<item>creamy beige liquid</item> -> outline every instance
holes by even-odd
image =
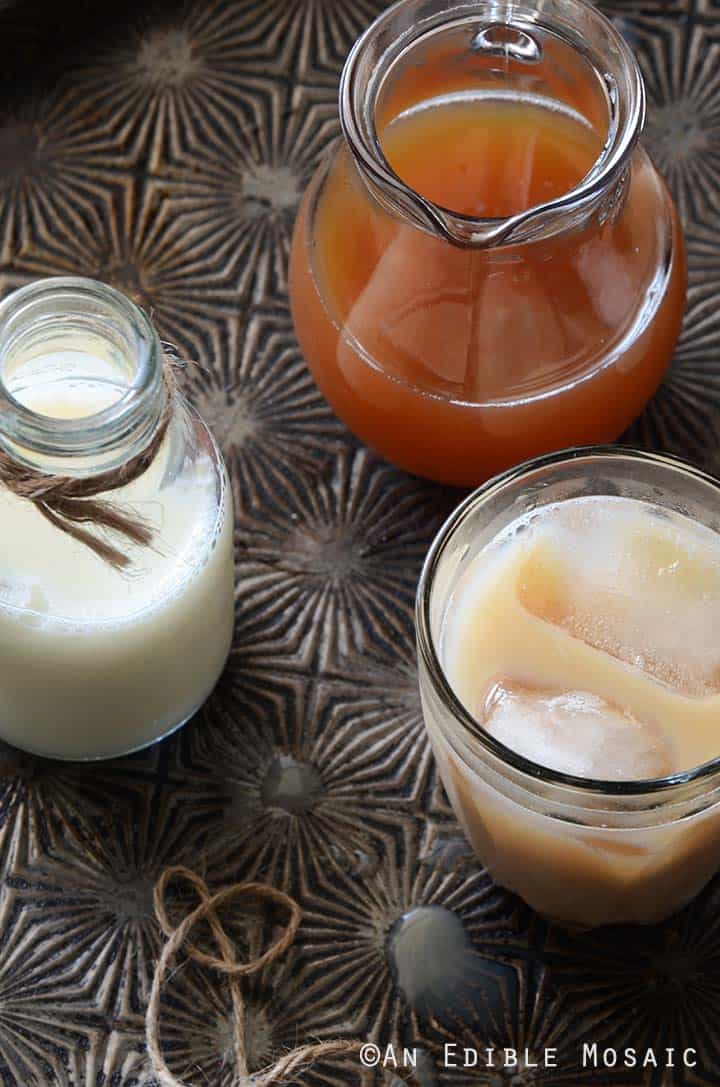
[[[25,749],[64,758],[92,758],[132,750],[160,736],[187,718],[206,699],[222,668],[229,648],[233,619],[232,519],[226,487],[219,504],[214,463],[207,452],[180,466],[173,463],[173,443],[167,440],[148,472],[110,499],[142,515],[156,533],[149,549],[122,544],[133,562],[120,572],[47,521],[28,503],[0,489],[0,737]],[[77,418],[97,412],[118,398],[118,388],[105,382],[35,382],[15,394],[32,410],[58,418]]]
[[[541,765],[578,776],[621,781],[666,776],[720,756],[720,536],[691,520],[627,498],[571,499],[518,519],[471,562],[457,584],[447,610],[441,645],[442,662],[452,687],[481,726],[508,747]],[[586,925],[619,920],[652,920],[691,897],[711,873],[706,871],[717,830],[717,814],[643,830],[585,827],[526,810],[473,774],[472,742],[464,759],[459,759],[436,727],[429,726],[447,787],[475,849],[501,882],[519,891],[535,908],[550,916]]]
[[[450,611],[444,639],[444,662],[450,681],[466,706],[490,733],[520,753],[548,767],[581,776],[619,780],[656,777],[691,768],[720,754],[720,687],[720,536],[684,517],[671,518],[629,498],[585,498],[548,507],[531,521],[525,519],[478,559],[457,590],[455,607]]]

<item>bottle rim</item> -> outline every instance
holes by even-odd
[[[482,247],[521,243],[552,235],[587,219],[593,212],[616,207],[620,203],[627,184],[629,160],[644,123],[646,104],[643,78],[633,52],[610,20],[586,0],[455,0],[397,0],[358,37],[345,62],[340,80],[339,105],[341,129],[359,170],[379,203],[387,210],[427,232],[459,246]],[[478,34],[498,26],[511,29],[533,43],[533,31],[540,28],[554,34],[589,60],[605,86],[609,113],[608,133],[603,149],[588,174],[567,194],[500,219],[466,216],[436,203],[417,192],[394,171],[383,154],[375,123],[374,109],[384,78],[394,63],[439,29],[468,22],[478,27]],[[588,28],[593,32],[595,43],[589,42]]]
[[[687,786],[698,785],[698,797],[718,786],[716,776],[720,770],[720,755],[688,770],[661,777],[620,781],[585,777],[555,770],[519,754],[488,733],[465,707],[451,685],[444,670],[432,633],[431,614],[432,591],[443,557],[455,534],[468,518],[477,514],[488,501],[539,470],[554,468],[585,460],[634,461],[679,473],[711,487],[717,493],[720,507],[720,480],[677,457],[618,445],[574,447],[532,459],[494,477],[470,494],[450,515],[433,540],[424,563],[417,589],[415,614],[418,651],[436,696],[455,724],[501,766],[519,775],[521,783],[535,791],[539,787],[555,786],[566,796],[569,789],[585,797],[646,800],[653,807],[657,805],[658,795],[671,801],[686,799],[678,795]]]
[[[134,448],[149,441],[162,413],[166,395],[163,377],[163,351],[157,334],[147,314],[126,296],[109,285],[85,277],[48,277],[18,288],[0,303],[0,443],[18,459],[32,465],[32,455],[69,460],[109,454],[116,450]],[[119,398],[102,410],[82,417],[65,419],[36,412],[16,398],[7,384],[5,372],[8,359],[24,338],[32,334],[42,334],[45,329],[57,336],[88,331],[112,344],[122,357],[127,373],[127,384]]]

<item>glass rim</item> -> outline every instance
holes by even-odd
[[[621,781],[579,776],[552,769],[521,755],[489,734],[463,704],[451,685],[440,660],[431,631],[431,597],[437,571],[445,551],[460,525],[490,498],[534,471],[585,459],[635,460],[692,476],[695,480],[709,485],[720,494],[720,479],[676,456],[643,450],[618,444],[574,447],[532,458],[493,477],[469,494],[452,512],[434,537],[424,562],[417,588],[415,614],[418,649],[436,693],[457,724],[489,753],[507,767],[541,783],[608,797],[639,797],[668,792],[713,776],[720,768],[720,755],[688,770],[657,778],[630,779]]]
[[[123,293],[110,285],[87,277],[53,276],[35,280],[14,290],[0,302],[0,439],[20,446],[33,453],[66,457],[85,456],[90,452],[107,451],[126,441],[146,420],[147,412],[162,391],[162,350],[158,335],[146,312]],[[76,306],[83,300],[92,300],[120,314],[137,337],[139,349],[134,360],[135,370],[122,395],[107,407],[84,416],[66,419],[37,412],[20,402],[7,387],[3,375],[3,356],[9,345],[5,342],[4,331],[8,322],[22,320],[25,310],[30,328],[33,320],[32,309],[38,302],[55,300],[59,306],[68,305],[67,316],[73,317],[73,299]],[[82,317],[82,311],[77,307],[75,314]]]
[[[369,117],[364,116],[368,98],[374,101],[388,49],[376,65],[366,87],[360,72],[377,37],[406,10],[418,5],[418,0],[396,0],[357,38],[343,66],[339,91],[339,109],[342,132],[360,169],[375,191],[397,213],[409,218],[416,226],[460,246],[502,245],[531,240],[543,235],[542,228],[559,220],[563,229],[565,216],[596,205],[614,184],[621,191],[625,183],[629,159],[645,122],[646,98],[643,78],[633,51],[608,17],[587,0],[563,0],[564,12],[579,11],[599,29],[616,52],[626,87],[621,94],[616,78],[609,90],[609,63],[593,63],[593,52],[579,34],[574,40],[557,32],[568,44],[586,56],[605,86],[610,117],[604,145],[590,170],[568,193],[503,218],[472,217],[444,207],[417,192],[394,171],[383,154],[375,126],[374,109]],[[449,2],[446,11],[419,19],[403,31],[407,50],[422,39],[424,20],[429,34],[445,15],[448,24],[486,15],[488,22],[486,29],[499,23],[497,5],[488,0],[464,0],[459,4]],[[528,35],[538,25],[552,30],[553,15],[539,0],[526,0],[527,15],[521,3],[506,3],[514,21],[507,24]],[[623,117],[618,121],[619,100],[627,107]]]

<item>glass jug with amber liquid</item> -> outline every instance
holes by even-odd
[[[338,414],[359,437],[406,470],[453,484],[472,485],[528,457],[567,446],[615,440],[637,415],[663,379],[679,332],[685,302],[685,256],[678,216],[671,197],[647,154],[637,143],[646,111],[643,81],[632,51],[610,22],[585,0],[460,0],[401,0],[380,16],[355,45],[346,62],[339,91],[343,137],[315,175],[300,207],[291,253],[291,301],[296,331],[316,381]]]

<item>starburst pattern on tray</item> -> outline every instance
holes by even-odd
[[[70,231],[102,229],[104,202],[116,179],[129,164],[122,150],[122,140],[112,125],[100,131],[93,126],[91,115],[73,92],[63,95],[55,94],[43,99],[5,105],[0,111],[0,261],[7,264],[22,253],[34,241],[52,238],[61,220]]]
[[[674,1048],[677,1073],[668,1073],[662,1068],[648,1071],[648,1084],[659,1087],[677,1074],[679,1083],[714,1085],[720,1076],[720,1050],[715,1023],[720,992],[720,927],[718,909],[720,890],[716,881],[679,915],[659,926],[621,931],[608,930],[577,938],[552,929],[541,956],[550,966],[554,985],[560,997],[560,1013],[585,1024],[585,1032],[589,1039],[617,1049],[634,1047],[643,1054],[648,1046],[664,1056],[663,1048]],[[687,1045],[696,1049],[697,1068],[682,1070],[682,1051]]]
[[[238,531],[238,601],[243,646],[274,648],[308,666],[324,665],[372,647],[392,660],[396,643],[410,636],[416,583],[424,553],[441,520],[442,492],[413,480],[361,447],[340,453],[327,476],[312,489],[298,492],[289,486],[282,507],[268,507],[260,518],[247,518]]]
[[[151,0],[98,27],[92,45],[79,40],[61,79],[34,80],[51,23],[35,30],[27,4],[2,18],[19,93],[0,109],[0,285],[4,290],[44,274],[86,274],[116,285],[152,311],[162,335],[192,362],[183,376],[187,392],[211,425],[227,456],[237,507],[237,628],[233,655],[215,696],[185,731],[144,754],[99,768],[58,765],[2,749],[0,788],[0,1081],[14,1087],[150,1087],[141,1017],[158,942],[149,896],[161,867],[186,860],[216,885],[253,875],[297,892],[306,911],[296,949],[249,990],[252,1062],[309,1038],[356,1034],[422,1046],[427,1087],[603,1084],[628,1087],[635,1081],[577,1068],[573,1046],[583,1036],[622,1045],[683,1035],[702,1054],[698,1069],[650,1075],[647,1087],[715,1087],[719,1080],[717,884],[682,916],[657,929],[564,937],[491,882],[471,853],[442,791],[421,725],[413,666],[412,613],[416,579],[427,545],[457,495],[411,479],[353,443],[316,391],[293,338],[286,296],[288,246],[293,215],[305,181],[337,131],[337,77],[351,43],[383,6],[376,0]],[[638,53],[649,89],[648,145],[671,182],[687,224],[691,295],[683,336],[666,383],[630,436],[720,470],[720,262],[719,6],[714,0],[610,0],[605,5]],[[163,1002],[162,1032],[173,1067],[197,1085],[229,1081],[230,1009],[222,983],[189,967]],[[559,1047],[559,1070],[442,1071],[438,1058],[443,1042]],[[302,1083],[344,1087],[358,1078],[357,1066],[327,1065],[303,1074]],[[85,0],[72,5],[77,28],[95,11]]]
[[[77,963],[69,950],[65,925],[46,915],[41,902],[25,901],[15,893],[3,890],[0,896],[0,1077],[4,1087],[45,1087],[49,1084],[68,1083],[67,1071],[81,1052],[91,1046],[93,1021],[82,1005],[82,964]]]
[[[263,76],[273,67],[284,70],[273,49],[273,39],[282,41],[282,32],[271,10],[258,20],[260,9],[248,3],[227,5],[215,0],[209,4],[195,3],[174,10],[166,8],[149,23],[146,18],[126,23],[114,39],[72,73],[71,84],[79,89],[103,121],[111,116],[122,126],[127,146],[147,156],[150,169],[157,169],[165,160],[180,157],[189,146],[200,144],[213,132],[233,140],[247,85],[252,89],[258,68]]]
[[[418,826],[408,819],[388,848],[376,872],[361,879],[332,869],[319,875],[317,889],[305,900],[305,918],[300,941],[312,961],[313,977],[322,978],[350,1019],[350,1030],[376,1041],[418,1036],[425,1021],[439,1018],[445,1021],[466,1018],[488,986],[495,987],[504,968],[475,949],[475,941],[500,941],[500,932],[512,933],[514,922],[505,893],[496,887],[478,864],[456,872],[423,862],[418,855]]]
[[[51,236],[29,244],[0,283],[5,288],[40,276],[59,275],[81,275],[98,279],[118,288],[151,313],[161,336],[176,345],[181,353],[191,359],[205,359],[214,322],[225,315],[233,316],[238,309],[235,291],[225,285],[221,273],[196,257],[192,250],[173,241],[168,232],[169,213],[160,200],[157,190],[150,185],[144,193],[132,178],[120,178],[117,192],[108,200],[100,230],[89,223],[78,229],[65,222],[57,222]]]
[[[312,89],[297,87],[287,95],[285,85],[258,76],[245,88],[234,112],[235,122],[232,133],[210,131],[199,145],[185,151],[163,169],[160,187],[168,200],[173,220],[172,237],[181,238],[199,260],[206,256],[222,267],[229,282],[233,283],[242,297],[276,297],[287,293],[287,268],[291,231],[300,198],[320,158],[339,131],[336,103],[325,94],[316,94]]]
[[[80,1056],[78,1063],[81,1067],[70,1082],[86,1085],[104,1084],[121,1087],[153,1087],[144,1074],[146,1066],[145,1041],[140,1031],[119,1030],[110,1028],[96,1031],[94,1045]]]
[[[159,1033],[165,1058],[172,1072],[190,1087],[234,1087],[237,1082],[235,1055],[236,1024],[232,1011],[231,997],[223,978],[186,961],[171,978],[163,997],[159,1022]],[[244,1037],[250,1074],[265,1067],[284,1053],[301,1044],[337,1038],[346,1032],[334,1006],[322,992],[308,980],[306,969],[291,948],[283,961],[242,983],[246,1014]],[[319,1062],[302,1070],[302,1087],[337,1082],[329,1076],[343,1077],[339,1082],[355,1081],[358,1060],[348,1061]],[[245,942],[252,948],[262,946],[255,931],[259,926],[238,917],[230,932],[242,956]]]
[[[300,675],[279,675],[244,666],[242,659],[231,659],[224,678],[200,717],[174,743],[176,754],[171,776],[203,784],[218,796],[224,808],[224,826],[213,834],[206,863],[214,882],[228,883],[241,879],[263,879],[302,897],[320,869],[336,869],[364,876],[375,870],[403,804],[387,781],[387,760],[400,759],[409,742],[400,737],[398,756],[391,751],[393,735],[398,736],[404,720],[400,710],[394,720],[381,720],[366,682],[343,683],[342,696],[357,696],[356,712],[367,712],[367,732],[359,732],[356,717],[344,722],[333,681],[312,682]]]
[[[387,5],[380,0],[338,0],[330,5],[319,0],[309,0],[301,5],[302,17],[298,30],[298,44],[296,76],[299,81],[309,81],[315,84],[326,86],[335,91],[341,70],[349,47]]]
[[[689,25],[680,18],[636,18],[629,7],[628,14],[616,17],[619,27],[636,51],[645,80],[648,97],[648,113],[643,140],[672,189],[684,220],[702,219],[720,214],[720,37],[717,26]]]
[[[677,14],[681,16],[688,15],[688,0],[634,0],[598,0],[598,6],[609,16],[615,18],[630,17],[651,23],[662,16],[673,15]]]
[[[469,1022],[453,1021],[446,1026],[436,1023],[427,1032],[429,1048],[444,1071],[442,1081],[448,1087],[572,1087],[587,1084],[605,1084],[619,1087],[615,1072],[595,1068],[583,1055],[583,1043],[588,1041],[585,1025],[566,1013],[559,999],[549,972],[522,959],[493,962],[495,985],[486,984],[468,1016]],[[623,1076],[622,1087],[641,1083],[641,1075],[636,1071]]]
[[[707,280],[690,284],[685,322],[671,366],[662,385],[637,422],[632,425],[625,438],[630,444],[639,444],[689,458],[701,466],[715,471],[719,467],[720,434],[718,430],[718,414],[720,410],[720,373],[716,361],[720,344],[720,310],[717,303],[717,292],[720,288],[720,280],[715,283]]]
[[[196,865],[208,825],[217,809],[216,799],[206,791],[146,785],[136,796],[113,792],[111,782],[105,782],[107,800],[103,817],[96,814],[92,837],[65,839],[58,835],[53,850],[25,865],[17,864],[10,881],[23,900],[36,904],[40,915],[62,933],[82,984],[83,1006],[93,1014],[135,1026],[142,1022],[159,943],[152,898],[154,885],[162,869],[171,863],[190,862]]]
[[[291,322],[284,309],[252,310],[247,317],[239,317],[217,324],[210,349],[212,366],[189,365],[183,376],[183,387],[221,446],[234,486],[236,510],[260,509],[266,497],[281,494],[291,476],[305,476],[310,487],[332,456],[348,439],[315,385],[295,341]]]
[[[348,752],[343,746],[343,739],[351,740],[355,759],[364,765],[356,787],[369,789],[378,802],[390,805],[397,800],[410,810],[421,804],[429,785],[432,758],[423,720],[418,687],[414,642],[409,640],[398,641],[393,661],[364,652],[360,658],[346,658],[341,661],[337,676],[328,675],[321,680],[322,720],[318,727],[329,737],[335,738],[335,759],[340,769]]]
[[[153,778],[154,753],[106,764],[101,768],[66,764],[27,755],[2,743],[0,751],[0,872],[5,874],[30,863],[48,853],[61,853],[69,841],[82,845],[95,841],[98,825],[108,825],[118,811],[126,811],[142,787],[142,781]]]

